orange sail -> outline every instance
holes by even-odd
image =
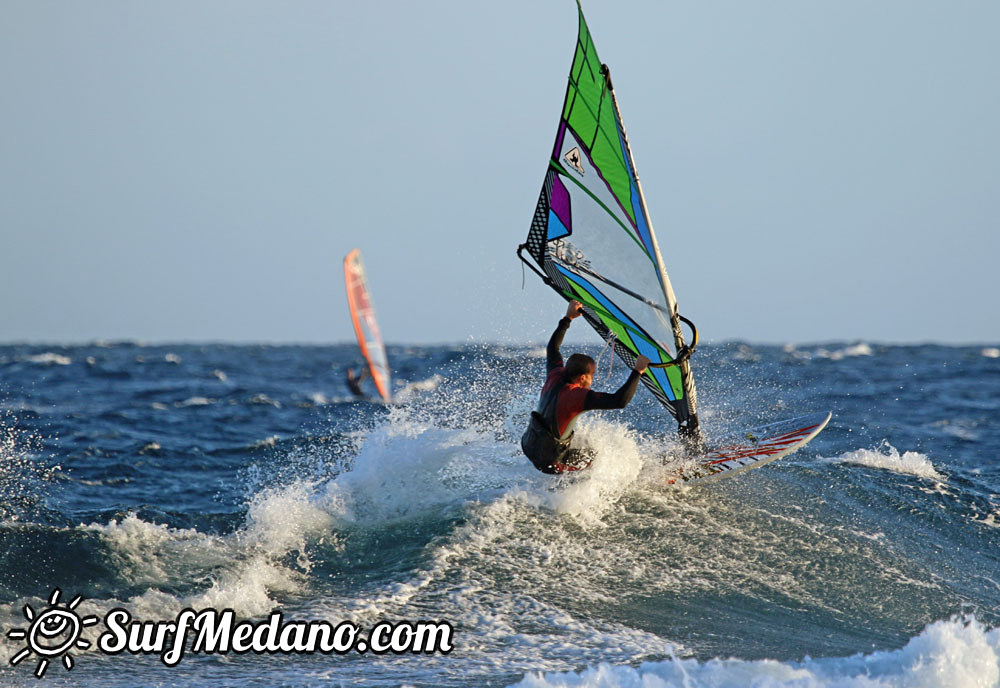
[[[348,302],[355,331],[361,351],[367,363],[371,377],[381,397],[387,402],[391,400],[391,377],[384,345],[379,331],[363,265],[359,249],[354,249],[345,257],[344,264],[345,279]]]

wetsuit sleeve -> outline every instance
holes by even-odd
[[[547,362],[547,372],[551,372],[555,368],[563,365],[563,360],[560,352],[560,348],[565,334],[569,327],[571,322],[569,318],[565,317],[559,321],[558,326],[551,336],[547,346],[546,354]]]
[[[614,393],[606,393],[589,391],[584,401],[583,410],[604,410],[625,408],[632,399],[637,389],[640,377],[639,373],[633,370],[625,383]]]

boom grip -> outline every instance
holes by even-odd
[[[690,346],[684,345],[677,353],[677,355],[673,361],[662,363],[650,363],[649,368],[667,368],[678,365],[687,360],[694,351],[698,343],[698,332],[694,323],[682,315],[678,314],[678,318],[683,322],[689,326],[692,331],[692,342]]]

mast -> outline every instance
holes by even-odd
[[[656,237],[649,215],[642,186],[628,140],[624,123],[610,76],[610,69],[606,64],[602,64],[601,71],[613,104],[620,132],[636,184],[644,220],[648,229],[656,264],[663,290],[674,338],[676,354],[676,362],[681,372],[682,383],[690,412],[690,418],[679,422],[678,432],[686,441],[697,442],[701,440],[697,414],[696,390],[688,358],[693,346],[689,349],[685,344],[681,321],[687,322],[694,332],[693,344],[697,343],[697,331],[689,320],[680,316],[675,294],[665,268]]]

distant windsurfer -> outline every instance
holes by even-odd
[[[360,386],[363,381],[368,378],[368,372],[367,368],[362,366],[360,374],[356,373],[355,369],[349,367],[347,370],[345,382],[351,393],[358,397],[363,397],[364,393]]]
[[[593,458],[593,451],[572,446],[574,425],[580,413],[591,410],[625,408],[634,396],[641,376],[649,364],[649,358],[640,355],[627,381],[614,393],[596,392],[590,389],[596,365],[592,357],[577,353],[572,354],[564,366],[560,348],[564,337],[573,319],[582,315],[582,305],[577,301],[571,301],[564,318],[560,320],[547,345],[546,357],[547,377],[542,389],[537,410],[532,412],[528,428],[521,438],[522,450],[538,470],[552,474],[579,470],[589,466]]]

